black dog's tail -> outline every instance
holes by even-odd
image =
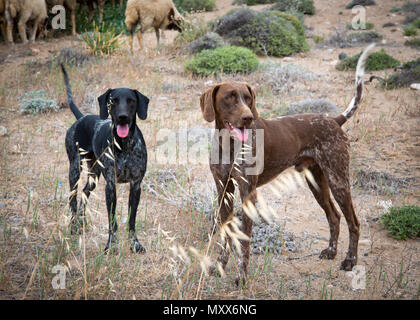
[[[67,73],[63,64],[61,64],[61,69],[63,73],[64,80],[66,87],[67,96],[69,105],[71,110],[75,116],[77,120],[83,117],[83,115],[79,109],[78,109],[73,100],[72,94],[68,77]]]

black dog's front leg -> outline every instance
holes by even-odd
[[[136,220],[136,215],[138,206],[140,199],[141,191],[140,182],[132,182],[130,183],[129,206],[128,212],[129,218],[129,232],[131,244],[131,249],[136,252],[145,252],[145,250],[138,240],[136,236],[135,224]]]
[[[108,214],[109,226],[109,236],[107,244],[104,251],[107,251],[115,244],[116,240],[116,233],[118,226],[116,220],[116,207],[117,203],[116,196],[116,189],[114,181],[107,181],[105,190],[106,198],[106,202]]]

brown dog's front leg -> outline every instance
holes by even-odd
[[[240,275],[234,280],[237,286],[245,284],[247,276],[248,270],[250,250],[250,245],[252,233],[252,229],[253,223],[252,219],[242,210],[242,232],[248,236],[249,240],[241,240],[242,259],[240,259],[239,267],[240,269]],[[256,199],[256,187],[251,180],[247,185],[242,184],[240,187],[240,192],[242,204],[246,206],[250,201],[255,207]]]

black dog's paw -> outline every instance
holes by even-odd
[[[105,254],[110,253],[110,252],[115,250],[116,248],[116,246],[117,238],[115,233],[110,233],[109,236],[107,244],[104,250]]]
[[[135,253],[145,253],[146,251],[146,250],[140,243],[137,239],[132,239],[131,242],[131,250]]]

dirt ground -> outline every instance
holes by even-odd
[[[136,88],[151,99],[148,120],[136,122],[144,134],[149,153],[148,171],[144,183],[137,219],[138,238],[147,249],[146,255],[132,254],[127,247],[125,231],[128,197],[128,185],[118,185],[118,215],[121,249],[114,255],[103,255],[102,251],[107,239],[107,220],[103,178],[89,201],[89,221],[86,231],[82,236],[74,238],[65,232],[70,216],[68,205],[68,162],[64,145],[65,132],[75,120],[68,108],[44,115],[20,115],[18,98],[30,90],[45,90],[50,97],[61,103],[67,101],[59,68],[50,69],[44,65],[56,50],[72,47],[83,47],[83,43],[71,36],[11,47],[0,43],[0,125],[7,129],[7,134],[0,137],[1,154],[0,173],[0,299],[166,299],[170,298],[203,299],[420,299],[420,239],[401,241],[391,238],[378,219],[388,205],[420,204],[420,92],[409,89],[383,90],[374,83],[366,83],[360,108],[344,128],[351,141],[351,171],[353,203],[361,225],[358,265],[362,267],[362,276],[366,283],[364,290],[353,284],[360,275],[339,270],[348,245],[348,228],[342,218],[337,257],[333,260],[320,260],[317,255],[328,245],[329,229],[326,217],[307,187],[276,196],[267,185],[258,190],[278,214],[279,227],[293,235],[298,250],[251,255],[249,280],[246,287],[236,288],[232,279],[237,274],[238,262],[232,255],[225,278],[205,277],[200,281],[200,268],[193,265],[189,267],[172,255],[171,247],[180,245],[185,248],[192,246],[203,252],[208,244],[209,219],[197,209],[196,201],[211,200],[213,195],[204,198],[214,184],[207,164],[160,164],[155,152],[160,143],[159,132],[163,127],[175,132],[183,126],[212,128],[202,119],[198,98],[210,84],[232,79],[246,81],[257,90],[257,106],[260,113],[273,111],[282,104],[309,98],[327,98],[344,110],[354,93],[354,72],[339,72],[334,67],[341,52],[351,55],[361,52],[362,47],[339,48],[316,45],[310,38],[311,51],[285,58],[259,57],[262,63],[294,64],[319,76],[317,80],[304,82],[304,89],[279,96],[265,92],[260,70],[253,74],[200,79],[194,78],[184,72],[183,65],[188,56],[172,43],[177,33],[168,31],[162,48],[156,50],[155,32],[144,35],[145,50],[129,53],[125,37],[122,52],[69,70],[74,98],[83,112],[98,112],[94,100],[108,88],[123,87]],[[393,7],[403,5],[403,1],[383,0],[378,5],[366,7],[366,18],[385,39],[377,45],[402,62],[419,58],[420,51],[405,46],[402,26],[403,16],[388,11]],[[345,8],[348,0],[315,0],[316,15],[305,17],[305,24],[312,34],[328,38],[351,21],[353,13]],[[371,172],[383,172],[397,179],[410,178],[411,184],[406,188],[389,192],[376,192],[357,184],[357,174],[363,170]],[[213,12],[191,15],[197,19],[212,20],[235,8],[230,1],[217,0],[217,9]],[[51,269],[59,263],[67,268],[66,288],[55,290],[51,285],[55,275]],[[385,22],[395,22],[395,28],[382,28]],[[392,70],[371,73],[380,76],[390,74]],[[268,6],[254,6],[258,11]]]

